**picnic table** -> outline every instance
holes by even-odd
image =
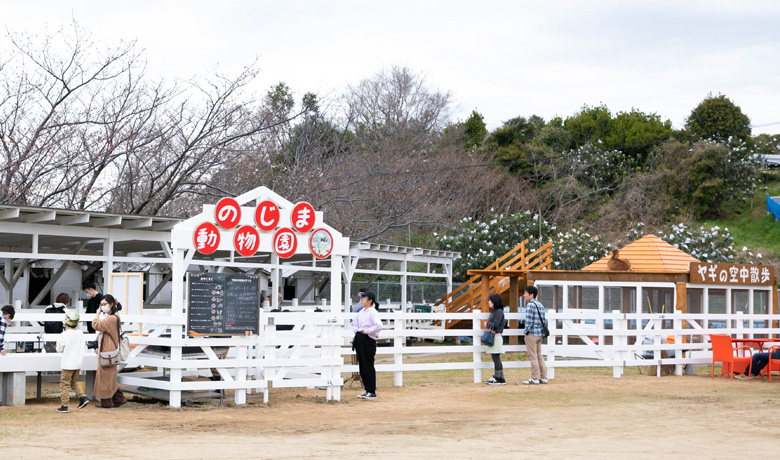
[[[759,352],[763,352],[764,345],[768,343],[780,342],[780,337],[776,338],[733,338],[732,342],[745,344],[744,345],[752,348],[757,347],[759,350]]]

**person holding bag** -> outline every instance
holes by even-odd
[[[120,337],[119,329],[120,319],[118,313],[122,308],[121,304],[111,295],[105,295],[100,302],[100,310],[92,321],[92,327],[100,333],[97,351],[99,363],[94,386],[93,397],[102,401],[98,408],[109,408],[122,406],[128,402],[120,388],[117,381],[117,365],[112,365],[105,367],[100,364],[100,357],[102,352],[112,352],[118,350]],[[99,318],[102,312],[108,315],[103,319]]]
[[[543,339],[548,335],[546,321],[546,312],[545,308],[536,298],[538,295],[538,289],[534,286],[527,286],[524,290],[524,298],[526,302],[525,341],[527,352],[527,358],[531,365],[531,378],[522,383],[528,385],[547,384],[547,369],[541,349]]]
[[[502,333],[503,333],[505,321],[503,301],[500,295],[494,293],[489,296],[488,302],[491,312],[484,330],[494,332],[493,344],[486,347],[486,353],[491,355],[494,365],[494,375],[484,383],[489,385],[506,385],[503,370],[503,366],[499,354],[504,353]]]

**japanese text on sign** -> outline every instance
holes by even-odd
[[[240,206],[236,200],[232,198],[223,198],[216,204],[215,211],[216,223],[221,227],[225,229],[231,229],[235,227],[239,224],[241,217],[241,210]]]
[[[241,226],[236,232],[234,236],[234,247],[240,255],[248,257],[254,255],[257,251],[259,247],[260,238],[259,234],[255,228],[251,226]]]
[[[215,225],[209,222],[204,222],[197,227],[194,233],[194,245],[197,251],[203,254],[212,254],[217,250],[220,242],[220,236],[219,231]]]
[[[280,218],[280,214],[279,207],[272,201],[266,200],[258,204],[255,213],[255,219],[259,228],[264,231],[271,231],[279,224]]]
[[[692,262],[690,265],[690,282],[696,284],[734,284],[757,285],[772,285],[775,279],[774,272],[774,267],[769,266],[717,263],[706,263]]]
[[[298,202],[293,209],[291,215],[291,224],[296,231],[303,233],[309,232],[315,226],[315,214],[314,209],[308,202]]]
[[[288,228],[281,228],[275,234],[273,242],[273,248],[275,253],[282,258],[289,258],[297,251],[297,238],[294,232]]]

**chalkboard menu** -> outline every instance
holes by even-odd
[[[244,335],[247,331],[257,335],[259,328],[260,292],[260,281],[259,276],[246,274],[232,274],[207,273],[190,275],[188,281],[188,319],[187,330],[206,335]]]

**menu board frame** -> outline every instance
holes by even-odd
[[[194,274],[190,273],[187,277],[187,330],[189,335],[228,336],[242,336],[252,334],[258,334],[260,329],[260,275],[237,273],[204,273]],[[240,315],[255,315],[248,321],[241,321],[239,325],[229,324],[224,321],[228,318]],[[249,298],[256,297],[250,304],[243,302],[238,304],[229,301],[229,298],[248,294]],[[256,281],[254,292],[236,289],[242,284],[251,284]],[[211,316],[209,324],[204,322],[204,316]],[[211,291],[211,293],[196,292],[201,290]],[[207,313],[203,314],[205,309]]]

